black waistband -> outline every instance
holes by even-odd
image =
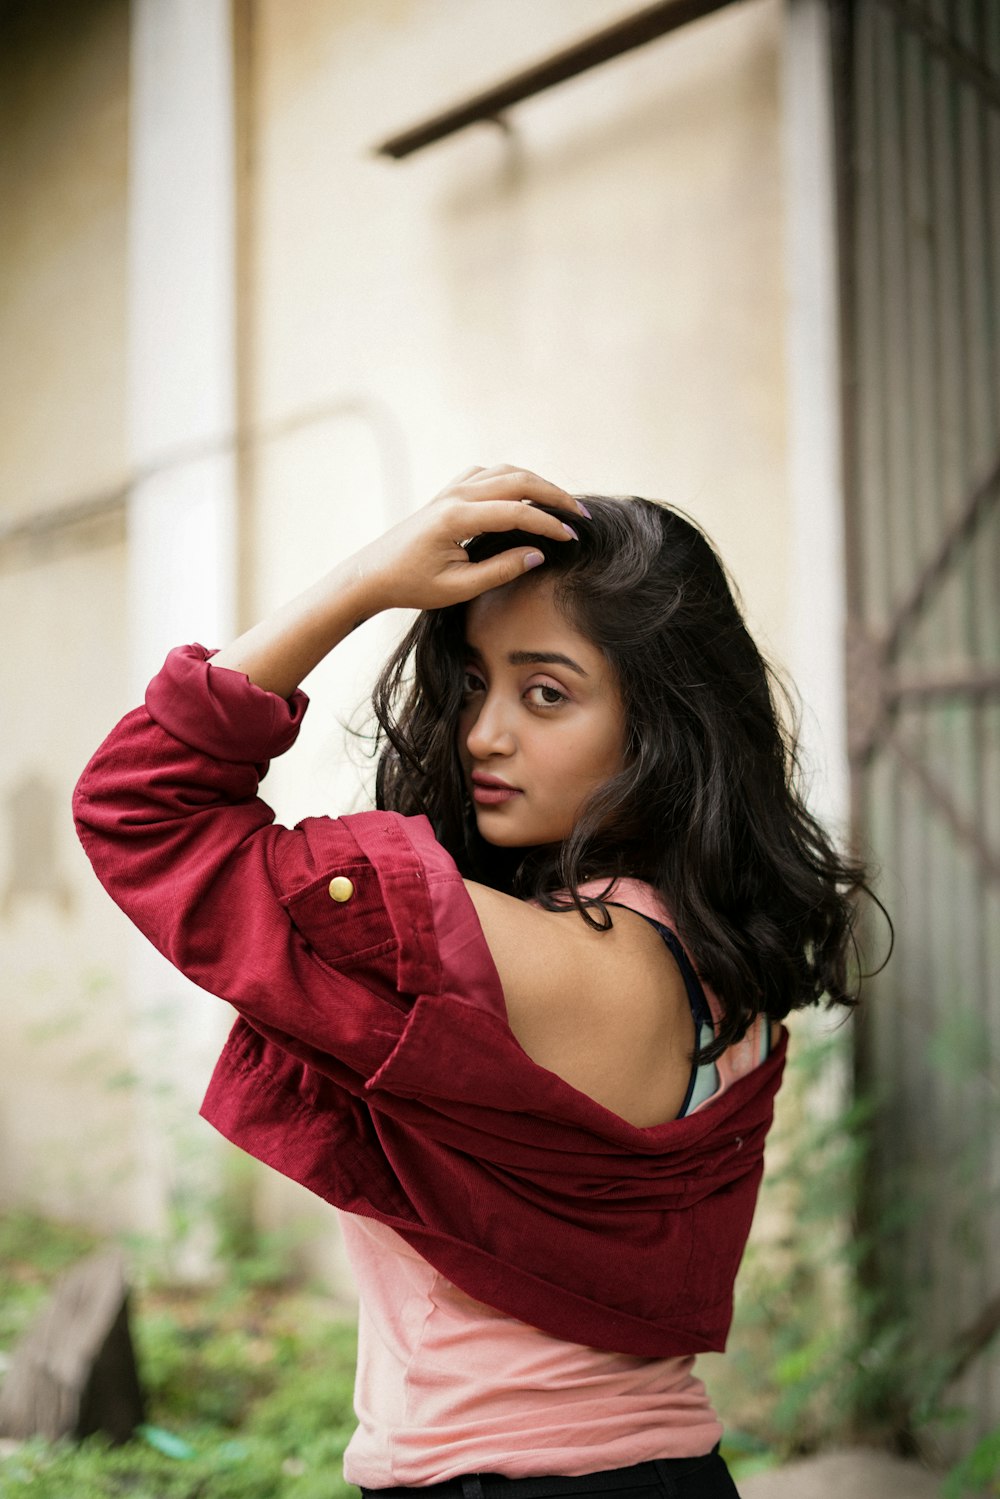
[[[676,1476],[699,1467],[713,1458],[718,1450],[717,1446],[710,1453],[690,1458],[656,1459],[627,1467],[575,1476],[547,1476],[511,1478],[495,1473],[480,1473],[460,1475],[432,1485],[377,1489],[361,1488],[364,1499],[545,1499],[549,1496],[619,1490],[656,1484],[658,1477]]]

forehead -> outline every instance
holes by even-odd
[[[485,654],[502,649],[538,650],[572,643],[578,658],[585,656],[595,664],[603,659],[600,651],[584,637],[555,605],[552,580],[530,578],[489,590],[471,601],[466,607],[465,626],[466,640]]]

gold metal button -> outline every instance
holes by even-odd
[[[336,876],[330,881],[328,889],[330,897],[337,902],[346,902],[354,895],[354,884],[350,879],[344,876]]]

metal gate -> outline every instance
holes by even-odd
[[[1000,4],[995,0],[831,0],[837,140],[849,610],[848,705],[855,830],[881,870],[879,889],[896,924],[897,948],[885,972],[873,982],[858,1030],[860,1086],[879,1100],[874,1151],[863,1198],[878,1229],[873,1269],[895,1313],[908,1315],[913,1355],[970,1416],[941,1441],[953,1454],[1000,1421],[1000,1020]],[[916,1422],[911,1398],[900,1424]]]

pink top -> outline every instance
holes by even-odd
[[[368,1488],[431,1484],[468,1472],[492,1472],[514,1477],[558,1474],[574,1476],[658,1458],[698,1456],[711,1450],[723,1431],[701,1381],[693,1375],[694,1357],[646,1358],[597,1349],[559,1339],[469,1297],[437,1271],[388,1226],[355,1214],[340,1213],[340,1223],[359,1294],[359,1346],[354,1405],[359,1424],[344,1454],[344,1480]],[[762,1048],[759,1027],[717,1062],[715,1097],[759,1059]],[[608,897],[672,926],[670,916],[654,890],[641,881],[621,879]],[[580,887],[587,894],[601,890],[602,881]],[[713,1014],[718,1005],[706,990]]]
[[[355,1393],[356,1428],[342,1460],[345,1482],[369,1488],[430,1484],[468,1472],[494,1472],[516,1477],[551,1474],[578,1475],[661,1457],[699,1455],[710,1450],[722,1433],[701,1381],[692,1375],[694,1356],[665,1359],[645,1358],[593,1349],[558,1339],[466,1296],[384,1224],[343,1212],[339,1218],[359,1294],[359,1343]]]

